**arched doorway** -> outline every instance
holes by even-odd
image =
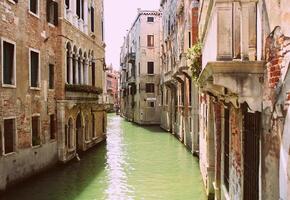
[[[83,127],[81,114],[79,113],[76,120],[76,150],[79,151],[83,148],[81,146],[82,144],[83,128]]]

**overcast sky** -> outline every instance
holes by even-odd
[[[158,10],[159,8],[160,0],[104,0],[105,18],[105,31],[106,53],[106,64],[109,65],[112,63],[115,69],[119,69],[119,60],[120,48],[123,42],[123,38],[126,34],[126,30],[130,28],[137,15],[137,7],[146,10],[151,9]]]

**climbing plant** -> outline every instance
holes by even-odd
[[[192,73],[192,77],[193,81],[197,83],[197,81],[201,72],[202,68],[201,66],[202,62],[202,45],[200,41],[199,41],[193,45],[193,47],[188,49],[187,54],[187,58],[189,62],[189,66]]]

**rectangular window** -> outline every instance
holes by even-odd
[[[54,65],[50,64],[49,65],[49,89],[54,89]]]
[[[147,46],[150,47],[154,47],[154,35],[147,35]]]
[[[56,26],[58,25],[58,3],[52,0],[47,0],[47,22]]]
[[[50,116],[50,139],[53,140],[56,138],[56,123],[55,116],[56,115],[52,114]]]
[[[154,62],[147,62],[147,73],[150,74],[154,74]]]
[[[155,87],[154,83],[146,83],[146,93],[154,93],[155,89]]]
[[[4,135],[3,133],[4,139],[4,154],[8,154],[9,153],[14,152],[14,144],[16,128],[15,127],[15,119],[4,119]]]
[[[102,19],[101,24],[101,31],[102,41],[104,41],[104,23]]]
[[[29,3],[29,11],[34,14],[38,16],[39,14],[39,1],[37,0],[30,0]]]
[[[91,15],[91,32],[94,32],[95,30],[95,22],[93,21],[95,21],[94,17],[95,19],[94,15],[95,15],[94,7],[91,7],[91,11],[90,9]]]
[[[230,145],[229,147],[230,141],[229,135],[230,125],[230,118],[229,109],[225,109],[224,112],[224,184],[228,191],[229,189],[229,151]]]
[[[188,33],[188,38],[189,48],[191,48],[192,44],[192,38],[191,40],[192,35],[191,37],[191,32]]]
[[[154,22],[154,17],[147,17],[147,22]]]
[[[95,64],[93,61],[92,66],[92,86],[95,86]]]
[[[32,126],[31,124],[32,132],[32,146],[35,146],[40,145],[40,117],[38,116],[33,116],[32,119]]]
[[[154,108],[155,106],[155,102],[151,101],[148,102],[148,107]]]
[[[35,51],[31,50],[30,51],[30,86],[36,88],[40,87],[39,86],[39,80],[40,66],[38,65],[40,65],[39,61],[40,63],[39,53]]]
[[[81,15],[81,0],[77,0],[76,3],[76,13],[79,19],[80,19]]]
[[[15,45],[11,43],[4,41],[2,43],[2,63],[3,67],[2,76],[3,84],[6,85],[15,85],[15,60],[16,62],[15,55],[16,57]]]
[[[140,76],[141,72],[140,69],[141,71],[140,66],[140,61],[138,64],[138,71]]]

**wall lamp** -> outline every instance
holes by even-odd
[[[109,70],[108,69],[106,65],[105,58],[96,58],[92,59],[93,63],[95,61],[99,61],[103,63],[103,70],[105,71]]]

